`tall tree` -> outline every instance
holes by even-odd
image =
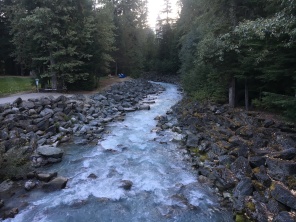
[[[117,50],[114,55],[118,71],[134,76],[139,76],[144,66],[144,48],[146,43],[147,31],[147,0],[122,0],[120,1],[114,1],[115,13],[116,36],[116,44]]]
[[[112,60],[107,55],[111,49],[113,31],[111,27],[101,27],[98,14],[105,13],[103,9],[95,11],[92,0],[79,0],[75,1],[67,0],[63,1],[59,0],[36,0],[34,1],[15,1],[13,6],[10,9],[11,32],[13,36],[12,41],[15,47],[14,55],[19,63],[34,71],[37,75],[41,77],[44,84],[49,77],[51,86],[54,89],[63,87],[78,81],[84,81],[93,77],[96,73],[97,69],[91,65],[99,62],[103,63],[107,63]],[[102,24],[109,26],[111,21],[106,18],[102,19]],[[95,44],[98,48],[92,48]],[[103,41],[103,43],[98,43],[98,41]]]
[[[15,68],[14,70],[15,65],[10,55],[12,53],[13,47],[13,46],[10,41],[9,26],[9,22],[7,14],[5,8],[12,4],[11,0],[0,0],[0,75],[3,74],[5,75],[10,74],[15,74]]]

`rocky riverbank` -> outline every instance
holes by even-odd
[[[17,214],[19,209],[25,206],[25,202],[17,207],[5,204],[11,196],[25,196],[27,191],[38,188],[43,189],[45,193],[66,187],[67,179],[59,176],[55,173],[43,173],[40,167],[56,163],[62,161],[63,151],[59,146],[64,143],[74,143],[82,145],[97,142],[105,132],[105,125],[112,121],[122,121],[125,117],[125,113],[143,109],[150,109],[148,95],[160,93],[164,89],[159,85],[150,83],[144,80],[132,80],[115,85],[102,93],[87,97],[81,95],[77,95],[69,98],[62,96],[55,98],[50,96],[37,99],[31,99],[24,101],[20,98],[16,99],[13,103],[9,104],[0,105],[0,166],[0,205],[2,218],[12,217]]]
[[[247,112],[242,109],[231,109],[227,105],[205,104],[190,102],[185,98],[180,103],[173,107],[172,111],[166,116],[159,118],[158,126],[163,130],[170,129],[176,133],[175,141],[180,143],[181,149],[186,159],[191,161],[192,166],[197,170],[200,182],[215,189],[220,196],[222,205],[233,209],[235,221],[289,222],[296,221],[296,129],[295,124],[284,123],[265,116],[258,112]]]

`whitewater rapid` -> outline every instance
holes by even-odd
[[[13,219],[5,220],[16,222],[36,222],[42,221],[67,222],[94,221],[107,222],[176,221],[185,222],[232,221],[231,213],[222,211],[212,191],[198,183],[196,172],[192,171],[190,165],[184,161],[177,144],[170,142],[175,134],[169,131],[162,134],[157,134],[154,129],[157,123],[155,116],[163,115],[183,97],[175,85],[162,83],[166,90],[159,95],[155,96],[155,103],[150,105],[152,109],[133,112],[126,115],[125,121],[111,123],[108,127],[109,134],[99,141],[96,146],[86,146],[70,145],[64,148],[65,152],[64,161],[46,170],[50,172],[57,172],[61,176],[69,178],[66,189],[51,193],[44,193],[40,191],[31,191],[27,197],[28,207],[22,211]],[[132,184],[131,189],[123,189],[122,184],[127,181]]]

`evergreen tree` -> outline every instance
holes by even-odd
[[[139,76],[144,66],[144,61],[145,55],[144,50],[146,42],[147,32],[147,0],[123,0],[121,1],[114,1],[115,13],[116,37],[116,44],[117,50],[114,55],[115,60],[116,64],[116,72],[122,72],[128,75],[135,76]]]
[[[111,59],[106,55],[110,50],[112,42],[112,26],[104,30],[99,24],[98,18],[94,10],[94,6],[92,0],[79,0],[75,1],[67,0],[48,0],[40,1],[37,0],[33,1],[15,1],[13,6],[10,9],[11,33],[14,35],[12,41],[15,47],[14,55],[19,63],[34,71],[37,75],[41,77],[41,83],[45,84],[50,78],[50,84],[53,89],[61,88],[79,81],[92,80],[98,70],[93,64],[98,63],[99,60],[104,63],[108,63]],[[104,32],[109,38],[98,36]],[[99,54],[93,46],[99,46],[100,45]],[[102,24],[109,25],[109,21]],[[104,40],[104,44],[97,42]],[[101,28],[102,32],[97,30]],[[107,21],[108,19],[102,20]]]
[[[15,65],[10,55],[12,53],[13,47],[13,46],[10,41],[9,26],[8,16],[7,15],[5,9],[8,6],[12,4],[10,0],[0,0],[0,75],[7,75],[16,74]]]

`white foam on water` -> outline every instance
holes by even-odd
[[[210,209],[217,205],[209,192],[199,187],[196,177],[190,170],[186,163],[182,162],[176,145],[170,144],[160,144],[158,141],[172,138],[173,133],[169,133],[159,139],[157,134],[151,132],[157,122],[153,119],[157,116],[162,115],[181,98],[175,86],[168,84],[163,84],[167,90],[159,95],[149,111],[143,110],[127,114],[125,121],[121,122],[110,123],[109,134],[95,147],[87,149],[75,148],[73,152],[70,147],[66,150],[72,155],[66,155],[62,163],[54,167],[61,175],[70,177],[66,189],[53,193],[41,195],[31,195],[30,206],[12,219],[6,221],[20,221],[24,222],[41,221],[100,221],[105,222],[113,221],[117,222],[160,221],[230,221],[228,216],[225,220],[212,218],[212,214],[204,217],[188,208],[189,204],[200,207],[205,211],[212,212]],[[132,182],[131,190],[126,190],[121,186],[124,179]],[[204,219],[209,217],[211,220]]]

